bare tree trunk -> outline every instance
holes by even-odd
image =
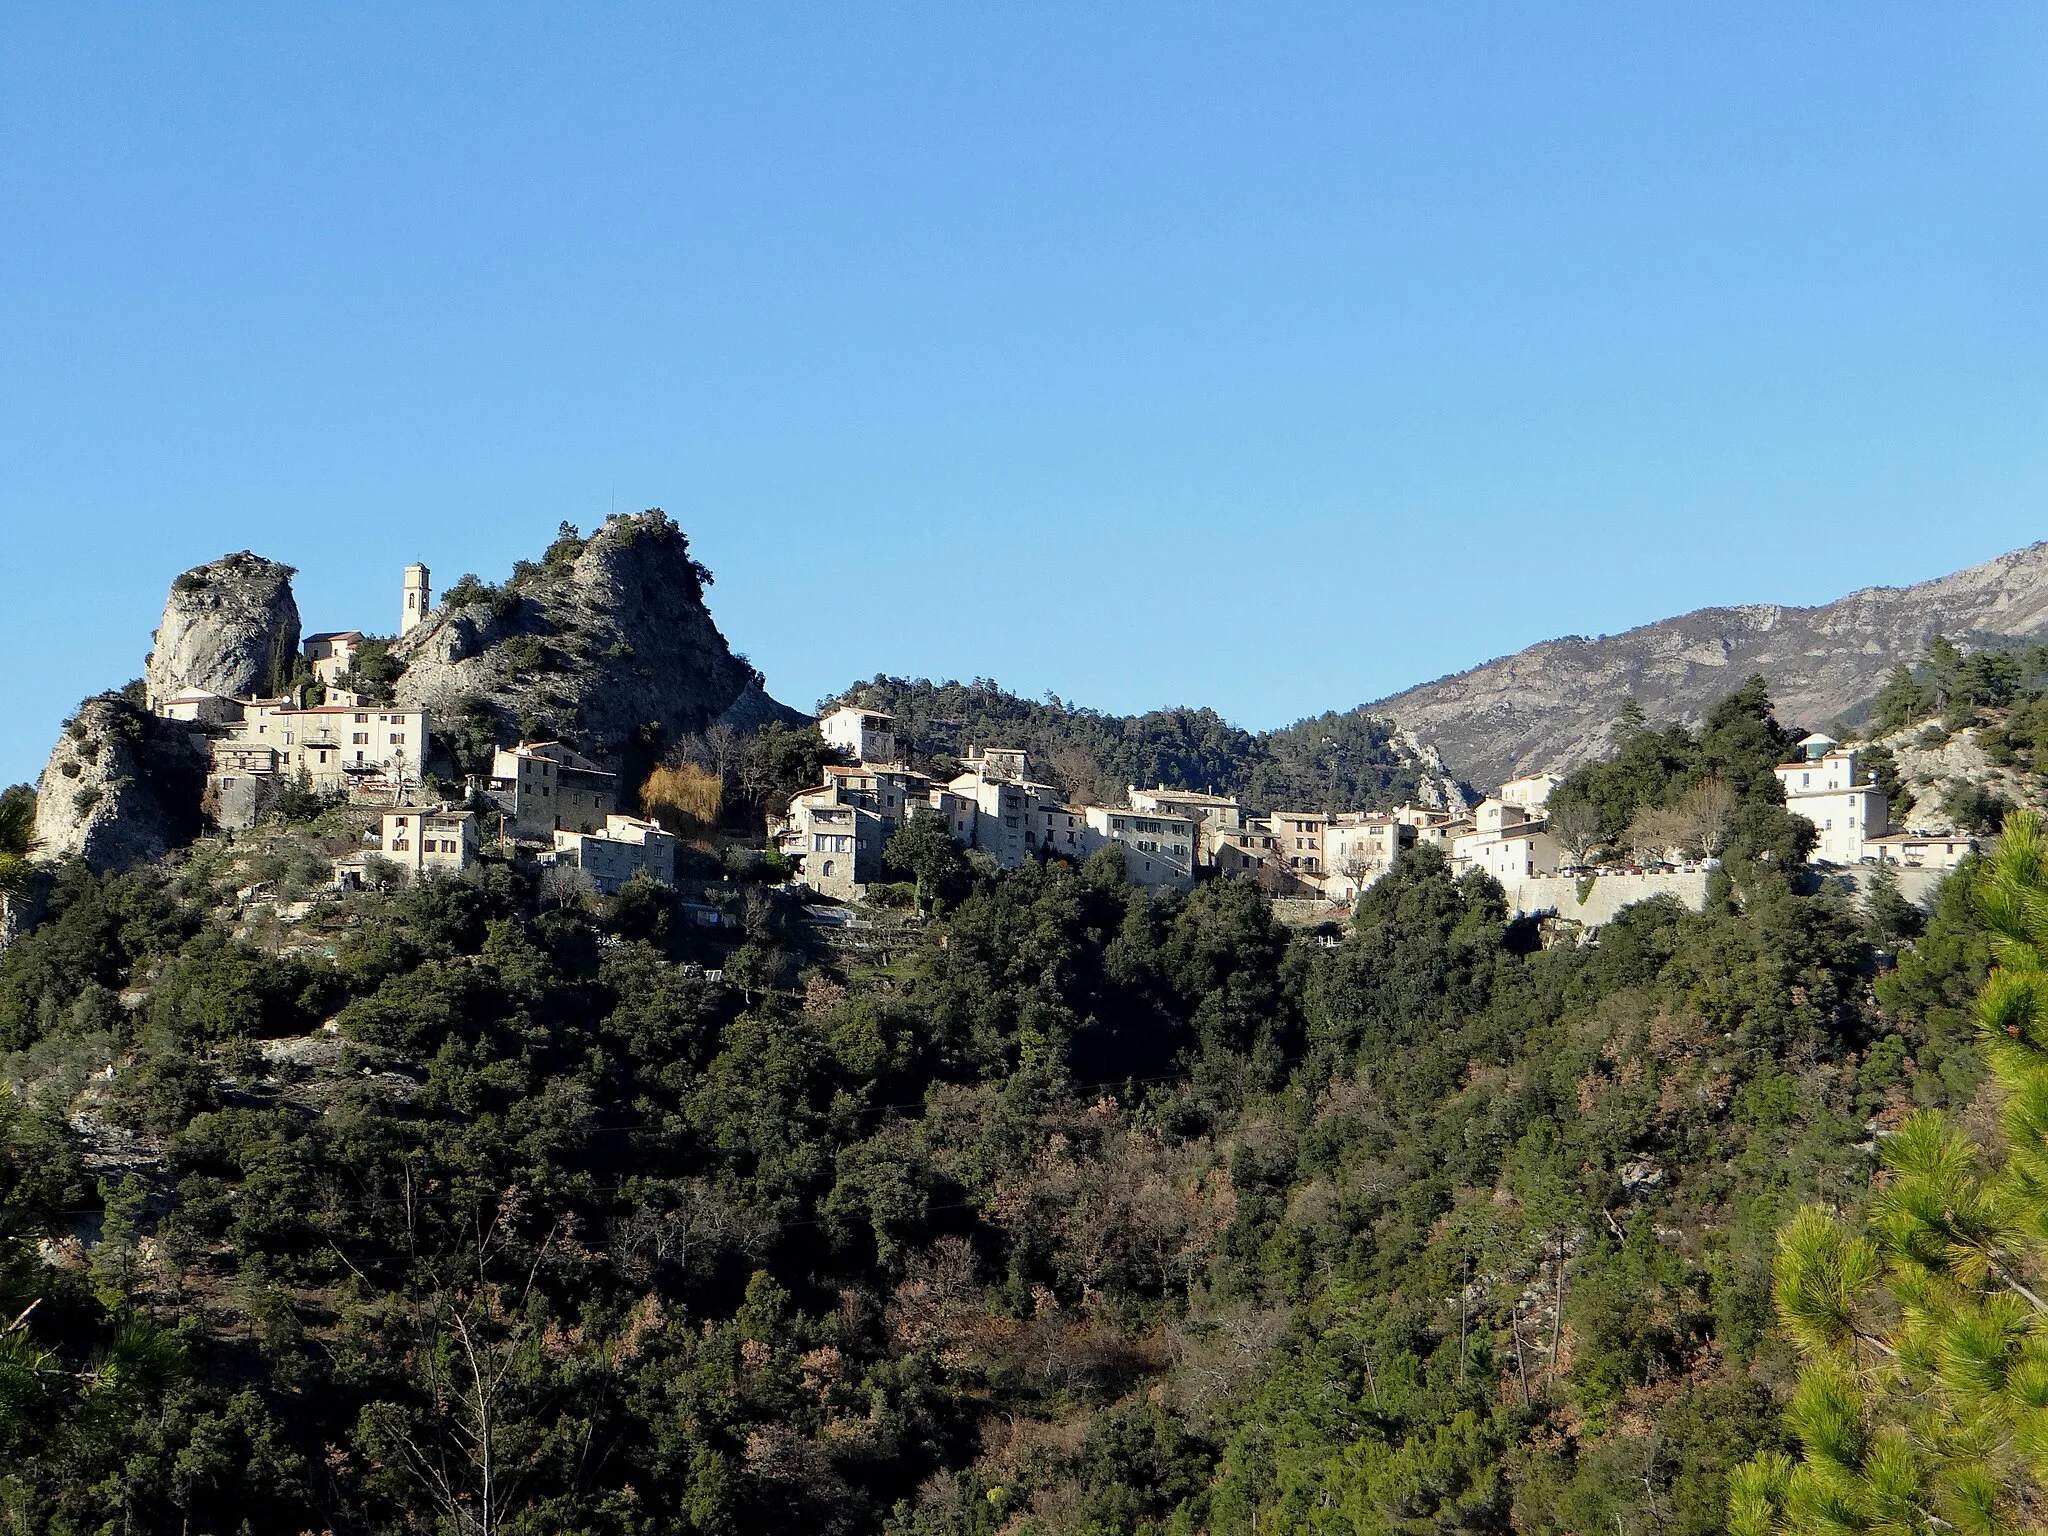
[[[1511,1332],[1514,1344],[1521,1403],[1526,1408],[1529,1403],[1529,1397],[1526,1367],[1524,1359],[1523,1346],[1519,1331],[1519,1311],[1511,1313]]]
[[[1557,1253],[1558,1271],[1555,1295],[1555,1308],[1549,1354],[1550,1369],[1555,1370],[1561,1338],[1562,1318],[1565,1296],[1565,1267],[1566,1263],[1564,1237],[1561,1230],[1557,1240]]]

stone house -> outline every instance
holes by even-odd
[[[1197,864],[1202,867],[1219,866],[1218,850],[1226,845],[1241,854],[1254,845],[1246,839],[1253,837],[1252,824],[1257,818],[1234,797],[1158,786],[1148,789],[1127,785],[1126,803],[1134,810],[1160,812],[1188,817],[1197,827]],[[1228,861],[1234,866],[1241,866],[1244,860],[1234,856]]]
[[[1028,775],[1027,751],[1022,748],[970,746],[963,762],[968,769],[991,779],[1020,781]]]
[[[386,811],[382,817],[380,857],[406,870],[411,877],[456,873],[471,866],[478,856],[480,841],[475,813],[442,805],[429,808],[403,808]]]
[[[1277,854],[1284,866],[1305,876],[1319,875],[1325,871],[1324,839],[1332,818],[1329,813],[1304,811],[1275,810],[1268,819]]]
[[[598,833],[618,808],[617,776],[558,742],[523,743],[495,753],[489,786],[490,794],[507,816],[507,830],[514,836],[533,841],[551,841],[557,831]]]
[[[826,765],[823,784],[793,795],[786,815],[771,830],[779,849],[802,869],[806,882],[821,893],[852,900],[859,888],[884,878],[881,856],[889,838],[919,809],[929,809],[946,818],[948,829],[964,842],[971,834],[972,804],[947,792],[935,791],[925,777],[900,767]]]
[[[217,826],[235,831],[253,826],[269,807],[282,780],[283,754],[278,747],[215,737],[208,742],[209,762],[203,810]]]
[[[193,689],[184,691],[159,703],[155,712],[170,719],[194,723],[204,727],[227,727],[239,722],[244,715],[241,701],[204,690]]]
[[[337,688],[343,675],[353,668],[355,656],[366,638],[361,631],[323,632],[307,637],[303,644],[304,653],[316,678],[329,689]]]
[[[887,838],[880,815],[859,796],[851,796],[834,782],[793,796],[788,818],[776,834],[777,847],[800,868],[804,882],[820,893],[847,900],[857,898],[862,888],[883,878],[881,857]]]
[[[1090,852],[1114,844],[1123,847],[1126,879],[1135,884],[1186,889],[1193,884],[1197,841],[1196,823],[1188,816],[1155,812],[1140,813],[1126,808],[1090,806],[1082,808],[1090,829]]]
[[[607,816],[602,832],[557,830],[553,836],[556,862],[570,863],[586,872],[599,894],[615,894],[642,869],[662,884],[674,886],[676,838],[655,823],[617,814]]]

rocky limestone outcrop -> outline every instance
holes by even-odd
[[[279,692],[292,672],[300,643],[300,618],[291,585],[293,569],[244,550],[186,572],[174,580],[146,667],[147,698],[152,706],[187,690],[204,690],[231,697]]]
[[[49,864],[76,855],[96,872],[121,869],[160,858],[199,835],[207,757],[193,742],[189,726],[158,717],[123,696],[111,694],[87,699],[61,735],[37,787],[36,858]]]
[[[2048,542],[1939,579],[1905,588],[1871,588],[1814,609],[1764,605],[1705,609],[1601,639],[1558,639],[1365,706],[1361,712],[1387,716],[1437,748],[1457,775],[1484,789],[1520,773],[1568,769],[1608,751],[1610,729],[1625,700],[1635,697],[1652,721],[1697,721],[1705,707],[1759,672],[1770,682],[1780,721],[1819,729],[1872,697],[1895,662],[1918,662],[1937,632],[1968,644],[1996,643],[2048,632]]]
[[[498,589],[458,585],[392,652],[405,669],[395,688],[399,701],[425,707],[450,724],[488,714],[498,740],[555,738],[632,775],[676,740],[722,721],[749,729],[776,718],[792,722],[808,719],[768,698],[758,672],[732,651],[704,604],[709,574],[689,553],[687,537],[659,509],[611,518],[578,548],[573,541],[558,544],[545,562],[521,565],[510,584]]]

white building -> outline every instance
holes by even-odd
[[[1978,843],[1975,837],[1959,832],[1943,834],[1907,831],[1899,831],[1864,839],[1865,855],[1880,863],[1911,869],[1953,870],[1966,857],[1977,850]]]
[[[1555,773],[1543,772],[1506,781],[1499,789],[1498,798],[1505,803],[1533,811],[1544,808],[1551,793],[1563,780]]]
[[[1390,870],[1402,849],[1415,843],[1418,829],[1390,814],[1346,813],[1333,816],[1324,831],[1322,887],[1332,901],[1355,901],[1361,892]]]
[[[424,564],[414,563],[404,569],[401,620],[399,632],[401,636],[409,632],[427,616],[431,608],[430,571]]]
[[[429,715],[424,709],[395,706],[365,707],[337,704],[298,709],[289,699],[251,699],[242,701],[243,719],[228,732],[231,741],[276,748],[282,757],[281,772],[305,775],[317,790],[345,789],[373,778],[401,786],[419,783],[429,745]]]
[[[895,763],[899,756],[891,716],[881,711],[843,704],[821,715],[818,729],[826,742],[846,752],[858,763]]]
[[[1867,840],[1884,835],[1889,829],[1888,798],[1860,768],[1856,750],[1822,745],[1819,757],[1780,764],[1773,770],[1784,789],[1787,809],[1811,822],[1819,833],[1813,856],[1823,862],[1840,865],[1857,864],[1877,854],[1865,847]],[[1827,738],[1807,738],[1818,746]]]
[[[674,885],[676,838],[655,823],[616,814],[607,817],[602,832],[557,830],[553,836],[557,862],[573,864],[587,873],[599,894],[615,894],[641,870],[666,885]]]
[[[1504,884],[1537,875],[1553,873],[1559,866],[1561,851],[1554,837],[1549,834],[1546,820],[1532,815],[1526,806],[1493,795],[1484,799],[1474,813],[1472,828],[1455,836],[1451,843],[1452,868],[1457,874],[1476,867]]]

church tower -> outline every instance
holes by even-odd
[[[415,563],[405,567],[403,605],[399,634],[403,636],[423,620],[431,606],[430,571],[424,564]]]

